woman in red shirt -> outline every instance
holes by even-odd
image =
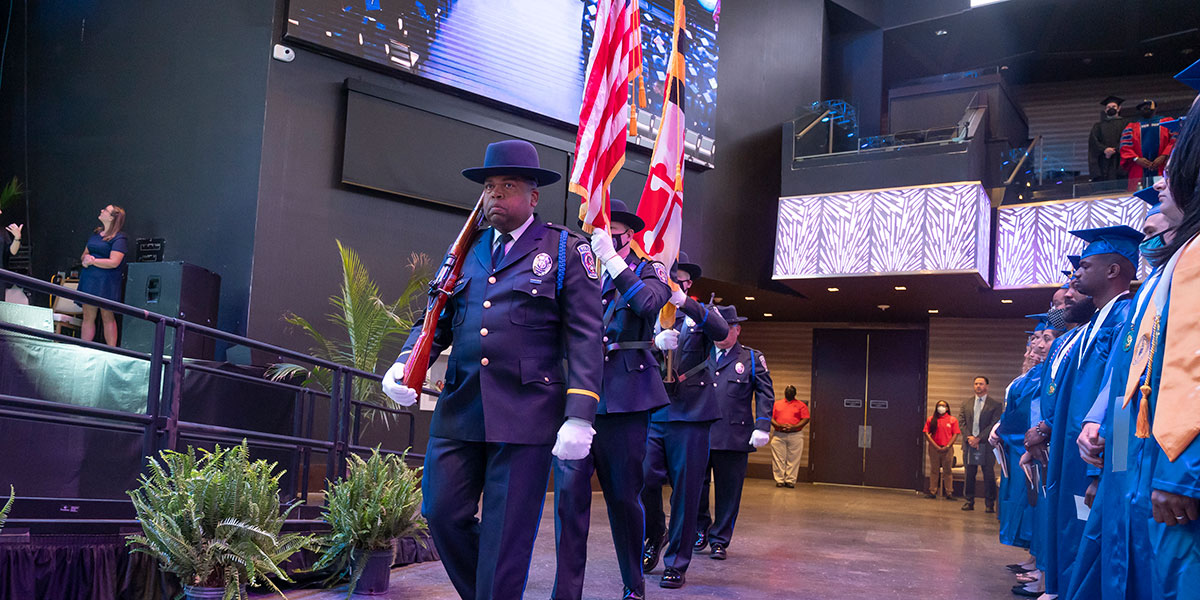
[[[953,446],[957,441],[961,432],[957,419],[950,414],[949,403],[940,400],[936,405],[935,413],[925,424],[924,431],[929,444],[928,449],[930,473],[930,489],[925,498],[936,499],[939,488],[944,487],[944,497],[948,500],[954,500],[952,468],[953,464]]]

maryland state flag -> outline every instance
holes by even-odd
[[[686,25],[686,13],[682,0],[676,0],[673,38],[664,91],[662,119],[653,150],[649,173],[636,213],[648,225],[633,239],[638,253],[669,266],[675,262],[680,247],[683,179],[683,156],[685,135],[684,104],[685,61],[681,45],[684,41],[683,30]]]
[[[582,196],[579,217],[588,233],[594,228],[608,229],[610,217],[608,186],[624,163],[628,131],[634,131],[637,123],[629,117],[633,110],[629,105],[629,85],[637,81],[641,104],[645,105],[644,92],[640,84],[642,64],[639,0],[599,0],[597,7],[594,40],[590,52],[577,134],[575,160],[569,182],[569,190]]]

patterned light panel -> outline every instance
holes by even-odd
[[[1007,206],[999,207],[998,214],[996,272],[995,289],[1010,289],[1054,285],[1061,285],[1065,278],[1060,271],[1072,269],[1066,255],[1078,255],[1085,244],[1069,231],[1124,224],[1140,230],[1147,211],[1147,205],[1135,197],[1074,200],[1054,203]],[[1139,270],[1139,280],[1148,273],[1149,268],[1144,259]]]
[[[780,199],[773,275],[773,279],[794,279],[883,274],[940,273],[977,273],[986,281],[989,277],[990,204],[985,190],[978,182],[784,198]]]

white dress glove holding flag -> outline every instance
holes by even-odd
[[[597,229],[592,232],[591,246],[596,256],[609,276],[614,279],[629,267],[627,263],[617,254],[611,235],[603,229]]]
[[[403,384],[403,380],[405,372],[405,362],[396,362],[385,374],[383,377],[382,387],[385,394],[399,405],[405,407],[415,404],[417,397],[416,392]]]
[[[770,438],[769,433],[758,430],[755,430],[750,437],[749,444],[755,448],[761,448],[769,442]]]
[[[678,348],[678,342],[679,334],[678,330],[672,329],[668,329],[662,331],[655,336],[654,343],[660,350],[667,351]]]
[[[683,306],[687,299],[687,294],[680,289],[678,289],[673,291],[669,300],[670,303],[679,308]]]
[[[557,439],[552,449],[552,454],[561,460],[578,460],[584,458],[588,455],[595,431],[587,421],[574,417],[570,417],[563,423],[557,434]]]

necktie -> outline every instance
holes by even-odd
[[[1192,442],[1200,431],[1200,338],[1200,327],[1196,326],[1195,316],[1200,308],[1200,252],[1194,240],[1177,252],[1183,253],[1171,276],[1167,314],[1166,337],[1158,395],[1151,432],[1170,461],[1174,461]],[[1159,285],[1169,283],[1162,280]]]
[[[511,234],[505,233],[498,238],[497,244],[492,254],[492,267],[494,271],[501,263],[506,253],[505,247],[512,238]]]

